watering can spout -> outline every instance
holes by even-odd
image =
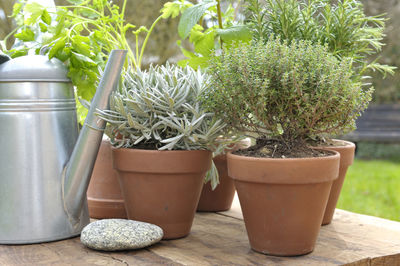
[[[113,50],[110,55],[102,77],[91,104],[91,106],[72,153],[69,161],[63,173],[62,188],[64,207],[72,225],[77,224],[82,211],[85,197],[88,186],[101,141],[106,123],[95,115],[96,109],[109,109],[109,97],[112,91],[117,87],[126,55],[126,50]]]

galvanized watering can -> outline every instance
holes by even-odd
[[[105,123],[94,115],[96,108],[107,109],[110,92],[117,86],[126,54],[125,50],[113,50],[110,56],[84,125],[78,135],[75,101],[73,87],[67,76],[67,70],[61,62],[55,59],[50,60],[45,56],[26,56],[3,62],[0,66],[0,244],[14,244],[37,243],[57,240],[79,235],[83,227],[89,223],[89,218],[86,199],[86,192],[93,167],[102,137]]]

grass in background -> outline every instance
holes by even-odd
[[[359,144],[358,149],[357,158],[352,166],[349,168],[337,207],[345,210],[384,218],[393,220],[400,221],[400,145]]]

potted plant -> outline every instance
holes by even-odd
[[[257,136],[256,145],[244,150],[228,154],[228,173],[234,180],[242,209],[251,247],[255,250],[263,253],[275,255],[299,255],[311,252],[315,244],[333,180],[337,178],[339,167],[339,153],[312,149],[307,142],[309,138],[322,133],[334,133],[352,127],[360,109],[365,107],[370,97],[370,91],[362,91],[360,83],[352,80],[351,60],[338,60],[328,52],[326,47],[305,41],[294,41],[290,44],[277,38],[272,37],[265,41],[254,42],[226,50],[220,57],[215,57],[209,72],[212,76],[211,90],[205,99],[206,105],[230,127]]]
[[[118,173],[122,192],[125,200],[128,218],[160,225],[164,232],[164,239],[171,239],[183,237],[189,234],[206,172],[210,169],[211,163],[212,150],[217,148],[214,142],[224,127],[221,121],[215,119],[213,113],[205,111],[199,98],[208,88],[208,75],[194,70],[189,67],[183,68],[168,64],[164,66],[151,67],[146,71],[137,70],[124,75],[124,82],[120,91],[113,94],[110,99],[110,110],[98,110],[98,116],[109,123],[108,133],[114,146],[113,151],[114,166]]]
[[[362,3],[357,0],[341,0],[332,2],[323,0],[302,1],[292,0],[267,0],[263,4],[258,0],[248,0],[247,13],[248,17],[247,26],[252,30],[254,38],[267,40],[271,35],[278,36],[283,40],[290,42],[294,40],[307,40],[327,46],[328,51],[340,60],[348,57],[352,61],[353,77],[355,81],[363,82],[364,90],[372,90],[370,83],[366,83],[368,71],[378,71],[385,75],[394,73],[394,67],[378,64],[376,55],[382,48],[386,20],[383,15],[373,16],[367,16],[364,12]],[[354,162],[355,143],[338,139],[332,139],[332,135],[318,134],[309,144],[320,148],[338,151],[341,155],[339,178],[333,184],[323,221],[323,225],[331,223],[348,167]],[[340,131],[336,135],[344,135]],[[348,117],[350,121],[354,117]]]

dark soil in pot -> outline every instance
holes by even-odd
[[[95,164],[89,185],[87,193],[89,212],[90,217],[98,219],[113,218],[126,218],[127,216],[125,209],[124,202],[119,183],[117,173],[113,168],[111,145],[108,140],[103,140],[100,147]]]
[[[132,149],[124,149],[113,149],[114,167],[117,169],[129,219],[147,222],[160,226],[164,232],[164,239],[174,239],[183,237],[189,234],[202,188],[205,175],[211,164],[211,152],[203,150],[191,151],[164,151]]]

